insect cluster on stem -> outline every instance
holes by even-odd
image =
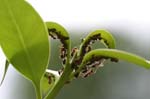
[[[70,55],[72,58],[71,65],[74,70],[72,71],[74,72],[78,71],[80,65],[81,65],[83,58],[84,57],[86,53],[90,52],[92,49],[92,44],[96,42],[97,41],[101,41],[102,39],[104,43],[108,46],[109,46],[109,44],[106,39],[102,38],[101,33],[97,33],[90,35],[86,38],[84,39],[82,39],[82,43],[79,49],[76,47],[73,48],[70,54]],[[74,77],[84,77],[84,78],[89,76],[95,73],[99,67],[102,67],[104,62],[105,62],[105,60],[109,59],[114,62],[116,62],[119,60],[114,58],[102,56],[95,56],[93,55],[89,61],[84,64],[86,66],[83,66],[83,67],[79,73],[75,73]],[[52,29],[48,29],[49,35],[54,39],[59,39],[62,45],[60,47],[60,58],[62,59],[62,63],[63,65],[66,64],[67,56],[67,51],[68,47],[66,42],[69,38],[64,36],[64,35],[61,34],[61,31],[58,31],[54,28],[50,28]],[[58,71],[60,75],[63,73],[64,67],[62,69]]]
[[[75,77],[82,77],[84,78],[89,76],[95,73],[99,67],[102,67],[105,61],[105,60],[109,59],[113,62],[118,62],[118,59],[113,58],[109,57],[101,56],[94,56],[94,54],[86,64],[83,64],[86,66],[83,66],[83,67],[79,73],[75,73]],[[87,52],[88,53],[90,50],[91,52],[92,47],[91,45],[97,41],[103,40],[106,45],[109,46],[109,44],[106,39],[105,39],[101,37],[101,33],[96,33],[92,35],[91,35],[87,38],[86,39],[82,39],[82,45],[80,47],[81,52],[80,53],[77,59],[75,60],[73,65],[75,69],[75,71],[77,71],[82,62],[83,58]]]

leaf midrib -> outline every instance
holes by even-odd
[[[27,65],[30,70],[33,70],[30,68],[32,65],[32,64],[30,60],[30,55],[25,44],[23,36],[20,34],[22,33],[20,28],[18,24],[17,25],[17,21],[13,13],[13,12],[10,7],[11,7],[8,2],[7,0],[3,0],[6,2],[4,2],[7,7],[8,11],[8,13],[9,13],[11,17],[12,23],[14,23],[15,26],[17,30],[17,32],[19,36],[18,38],[19,38],[21,44],[19,45],[23,47],[23,50],[26,54],[27,60],[30,66]],[[32,73],[31,71],[30,73]]]

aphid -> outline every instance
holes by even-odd
[[[85,73],[88,71],[88,66],[87,66],[80,72]]]
[[[62,38],[60,39],[67,40],[69,39],[69,37],[62,36]]]
[[[64,69],[64,66],[62,69],[58,70],[58,74],[61,75],[63,73]]]
[[[109,42],[108,44],[107,40],[104,40],[104,43],[108,46],[109,46]]]
[[[65,58],[67,58],[67,54],[66,50],[64,46],[63,46],[61,47],[60,48],[60,57],[62,60],[62,64],[64,65],[65,64],[67,59]]]
[[[66,50],[63,46],[61,47],[60,48],[60,56],[62,59],[65,58],[66,54]]]
[[[49,34],[53,39],[57,39],[56,33],[56,29],[54,28],[50,28],[52,29],[48,29]]]
[[[95,42],[96,40],[91,40],[90,44],[96,43]]]
[[[91,69],[88,69],[87,72],[82,74],[81,77],[85,78],[93,74],[95,72]]]
[[[62,60],[62,63],[65,64],[66,62],[66,58]]]
[[[52,29],[48,29],[49,35],[54,39],[58,39],[56,38],[60,39],[61,43],[64,44],[66,43],[64,41],[69,39],[69,37],[66,37],[61,34],[61,31],[58,31],[54,28],[50,28]],[[53,33],[54,35],[55,33],[56,37],[53,35],[51,34]],[[51,32],[52,32],[52,33],[51,33]]]
[[[60,58],[63,59],[64,57],[64,55],[62,54],[60,54]]]
[[[52,78],[49,74],[48,79],[48,83],[51,84],[52,80]]]
[[[99,34],[96,34],[91,37],[91,40],[98,40],[96,39],[100,38],[101,34],[100,36],[100,32]]]
[[[56,32],[56,29],[54,28],[52,28],[47,30],[50,32]]]
[[[93,68],[100,67],[98,66],[102,63],[100,61],[96,61],[90,66]]]
[[[78,49],[78,47],[77,49],[76,47],[72,49],[71,56],[72,58],[74,56]]]
[[[80,73],[78,73],[73,76],[76,78],[78,78]]]
[[[86,53],[86,49],[87,45],[83,45],[82,50],[82,55],[80,56],[84,56]]]
[[[58,36],[58,37],[62,43],[63,41],[64,43],[64,41],[69,39],[70,38],[62,35],[61,36],[61,32],[59,31],[57,32],[56,32]]]
[[[92,50],[90,49],[92,49],[90,45],[88,45],[85,50],[86,52],[86,53],[90,51]]]
[[[55,36],[50,33],[49,32],[49,36],[50,36],[54,39],[56,39]]]
[[[71,64],[72,69],[77,70],[79,68],[78,65],[81,64],[77,62],[80,60],[75,60],[72,64],[72,66]]]
[[[83,57],[79,57],[81,58],[75,60],[74,63],[75,65],[79,65],[82,61]]]
[[[117,62],[120,61],[116,58],[111,58],[109,59],[113,62]]]
[[[66,41],[67,39],[68,41],[69,37],[59,36],[60,41],[65,48],[67,49],[68,47],[67,48],[68,45]]]
[[[82,47],[82,56],[83,56],[88,52],[91,50],[91,46],[90,45],[94,43],[96,43],[94,42],[100,39],[101,39],[100,36],[100,34],[96,34],[92,36],[85,42],[84,41],[84,45]]]
[[[49,73],[45,73],[44,76],[45,77],[48,79],[48,84],[51,84],[53,80],[54,82],[55,80],[55,76]]]

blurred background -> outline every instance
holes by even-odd
[[[27,0],[40,14],[44,21],[53,21],[59,23],[65,27],[68,31],[72,40],[72,46],[77,46],[78,48],[81,41],[85,36],[89,33],[97,29],[105,29],[112,33],[116,40],[117,49],[126,51],[137,54],[146,58],[150,60],[150,35],[149,31],[150,27],[150,14],[149,10],[150,8],[148,0],[54,0]],[[149,99],[150,95],[150,70],[147,70],[139,66],[122,61],[118,63],[107,62],[104,67],[99,69],[96,74],[84,79],[79,78],[79,79],[73,81],[71,84],[65,85],[56,98],[57,99]],[[33,87],[29,81],[24,78],[11,66],[10,66],[3,84],[0,88],[0,99],[36,99]],[[52,51],[51,56],[49,68],[56,70],[61,69],[61,62],[59,58],[59,50],[58,48],[60,44],[58,41],[52,41],[51,46]],[[5,57],[0,49],[0,79],[2,78],[4,67]],[[95,48],[99,48],[103,47],[98,41],[94,46]]]

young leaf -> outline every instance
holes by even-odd
[[[46,22],[46,25],[50,36],[54,39],[60,39],[61,43],[64,44],[64,47],[67,48],[69,47],[70,40],[68,32],[64,29],[66,28],[64,28],[60,25],[54,22]]]
[[[48,34],[44,23],[40,17],[34,9],[24,0],[0,0],[0,44],[6,56],[8,61],[22,74],[33,82],[36,87],[37,93],[39,99],[41,98],[40,93],[40,82],[41,78],[44,73],[48,63],[49,57],[49,45]]]
[[[127,52],[114,49],[97,49],[92,51],[88,53],[87,53],[83,59],[80,69],[82,69],[84,65],[85,66],[88,62],[92,61],[91,60],[104,58],[105,59],[112,59],[110,60],[115,61],[115,59],[119,59],[124,60],[131,63],[138,65],[139,65],[146,68],[150,68],[150,61],[147,60],[141,57],[134,54],[129,53]]]
[[[81,43],[79,56],[83,56],[82,57],[86,54],[85,53],[89,52],[91,50],[88,51],[88,49],[90,49],[92,48],[89,48],[91,44],[98,40],[102,42],[100,43],[102,43],[108,48],[115,48],[115,40],[111,34],[112,33],[107,32],[109,31],[103,30],[97,30],[93,32],[92,32],[84,38],[82,43]]]
[[[92,50],[91,45],[92,44],[96,42],[94,41],[99,41],[103,44],[108,48],[113,48],[113,50],[116,46],[115,45],[115,40],[111,34],[112,33],[107,32],[109,31],[103,30],[97,30],[95,31],[88,34],[90,35],[87,35],[83,40],[82,38],[82,42],[79,49],[79,52],[76,59],[73,64],[77,65],[81,64],[83,58],[85,54]]]
[[[60,49],[60,58],[62,59],[62,63],[65,64],[68,62],[69,62],[70,55],[69,51],[70,53],[70,40],[68,32],[65,30],[65,28],[58,24],[54,22],[46,22],[46,24],[48,31],[49,35],[54,39],[59,39],[62,44],[61,48]]]
[[[57,81],[60,76],[58,73],[58,71],[50,70],[47,69],[43,77],[42,76],[41,84],[42,94],[43,98],[44,98],[52,87]]]
[[[6,59],[5,66],[4,73],[2,79],[2,80],[0,84],[0,86],[1,86],[5,78],[9,65],[8,59],[7,61]]]

